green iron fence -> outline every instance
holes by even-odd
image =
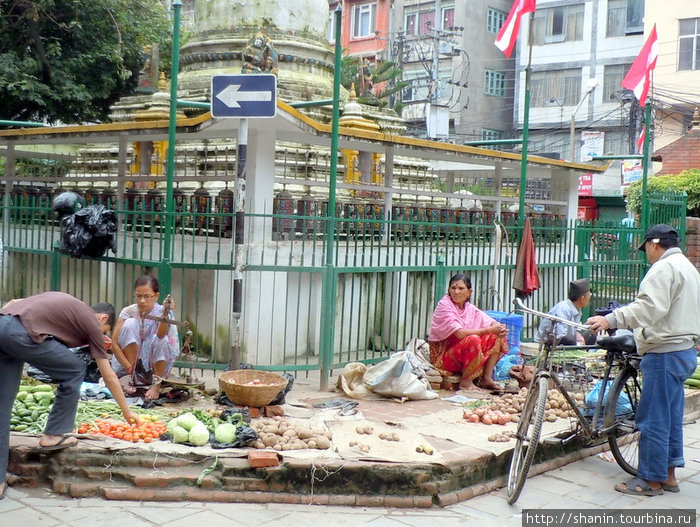
[[[314,208],[295,206],[291,214],[250,214],[246,216],[244,287],[244,314],[241,323],[241,360],[266,369],[302,372],[338,368],[351,361],[376,362],[401,349],[412,337],[425,338],[434,305],[447,288],[447,280],[455,271],[466,271],[473,278],[475,304],[483,308],[511,312],[518,233],[515,215],[503,215],[498,222],[490,211],[442,211],[423,206],[396,208],[389,213],[378,204],[339,203],[334,234],[334,262],[325,261],[327,212],[321,202]],[[88,203],[102,203],[118,212],[121,226],[117,239],[117,252],[98,259],[73,259],[55,251],[61,230],[49,206],[55,190],[47,184],[26,183],[3,190],[0,279],[3,301],[54,288],[71,293],[88,302],[111,301],[118,309],[132,302],[133,281],[144,272],[156,272],[162,259],[163,222],[156,189],[125,191],[120,202],[110,185],[84,190]],[[188,321],[193,332],[179,366],[224,369],[228,364],[231,342],[235,217],[228,205],[229,192],[213,195],[201,186],[179,193],[180,205],[175,214],[171,261],[173,291],[178,319]],[[623,303],[632,300],[646,265],[637,249],[643,234],[639,228],[566,221],[557,216],[533,214],[532,223],[542,287],[527,302],[543,311],[565,297],[569,280],[589,276],[594,292],[591,310],[612,300]],[[652,218],[675,225],[684,238],[685,199],[682,195],[652,196]],[[532,321],[526,321],[522,337],[527,341],[535,333]],[[323,334],[332,324],[332,342],[323,342]],[[219,165],[200,162],[197,166]]]

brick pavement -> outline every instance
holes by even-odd
[[[692,460],[700,460],[700,422],[695,421],[684,426],[686,467],[677,471],[681,492],[677,494],[665,493],[661,496],[639,497],[620,494],[612,489],[613,485],[627,477],[615,464],[595,455],[558,468],[553,468],[529,479],[518,502],[508,506],[502,489],[494,489],[451,505],[425,508],[396,507],[389,502],[379,506],[367,506],[347,501],[315,505],[299,503],[235,503],[180,501],[152,503],[139,498],[129,501],[114,501],[90,498],[73,499],[34,488],[10,488],[5,500],[0,501],[0,524],[4,527],[138,527],[190,527],[195,524],[210,527],[315,527],[319,525],[333,525],[337,527],[422,527],[447,524],[452,527],[522,527],[524,510],[563,509],[570,512],[574,509],[586,509],[598,514],[619,509],[632,513],[651,508],[666,511],[692,509],[697,523],[700,491],[700,462]]]
[[[280,467],[251,469],[246,458],[227,458],[220,460],[217,471],[203,478],[199,487],[196,482],[203,470],[212,463],[211,457],[194,455],[167,456],[131,450],[125,455],[93,447],[88,443],[69,450],[41,457],[30,453],[33,439],[19,439],[14,434],[11,468],[16,473],[12,485],[47,486],[54,492],[80,499],[99,497],[109,500],[194,501],[208,502],[306,504],[364,507],[419,508],[447,507],[493,491],[503,485],[509,457],[508,449],[494,450],[493,444],[482,444],[477,448],[432,435],[430,430],[421,430],[445,459],[445,466],[344,460],[318,462],[313,459],[285,458]],[[453,408],[451,403],[438,399],[427,401],[412,401],[401,404],[389,401],[361,401],[359,407],[367,421],[386,422],[406,422],[419,429],[422,417]],[[552,458],[531,468],[531,475],[550,471],[601,451],[598,447],[584,450],[574,449],[567,453],[554,450]],[[291,394],[309,405],[338,395],[315,390],[312,382],[299,382]],[[688,407],[695,413],[700,412],[700,392],[695,392]],[[465,433],[470,433],[469,425],[464,424]]]

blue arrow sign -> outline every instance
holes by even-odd
[[[212,76],[211,92],[212,96],[211,107],[211,115],[215,118],[248,118],[275,117],[277,109],[276,78],[273,74],[244,74],[242,75],[216,75]]]

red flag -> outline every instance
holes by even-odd
[[[515,0],[514,4],[497,37],[495,45],[509,58],[516,43],[519,32],[521,19],[523,14],[534,12],[536,8],[536,0]]]
[[[637,150],[639,154],[644,154],[643,150],[646,133],[646,127],[642,127],[641,133],[640,133],[636,142]]]
[[[654,25],[648,38],[624,79],[622,82],[622,87],[633,91],[641,106],[645,105],[650,84],[650,77],[651,73],[655,67],[659,52],[658,41],[656,29],[656,25]]]

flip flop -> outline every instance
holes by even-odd
[[[675,493],[679,493],[680,489],[678,485],[672,485],[662,484],[662,489],[667,492]]]
[[[649,496],[662,495],[664,492],[664,488],[654,489],[650,487],[648,482],[640,478],[636,477],[626,482],[617,484],[614,487],[615,490],[624,494],[642,496]],[[638,486],[640,490],[636,490]],[[622,485],[626,486],[623,489]]]
[[[9,487],[7,481],[5,481],[3,490],[0,494],[0,500],[4,499],[7,491]]]
[[[74,436],[63,436],[56,444],[48,446],[43,446],[39,445],[37,448],[38,451],[43,452],[60,450],[72,447],[78,444],[77,438],[74,442],[68,442],[66,441]]]

